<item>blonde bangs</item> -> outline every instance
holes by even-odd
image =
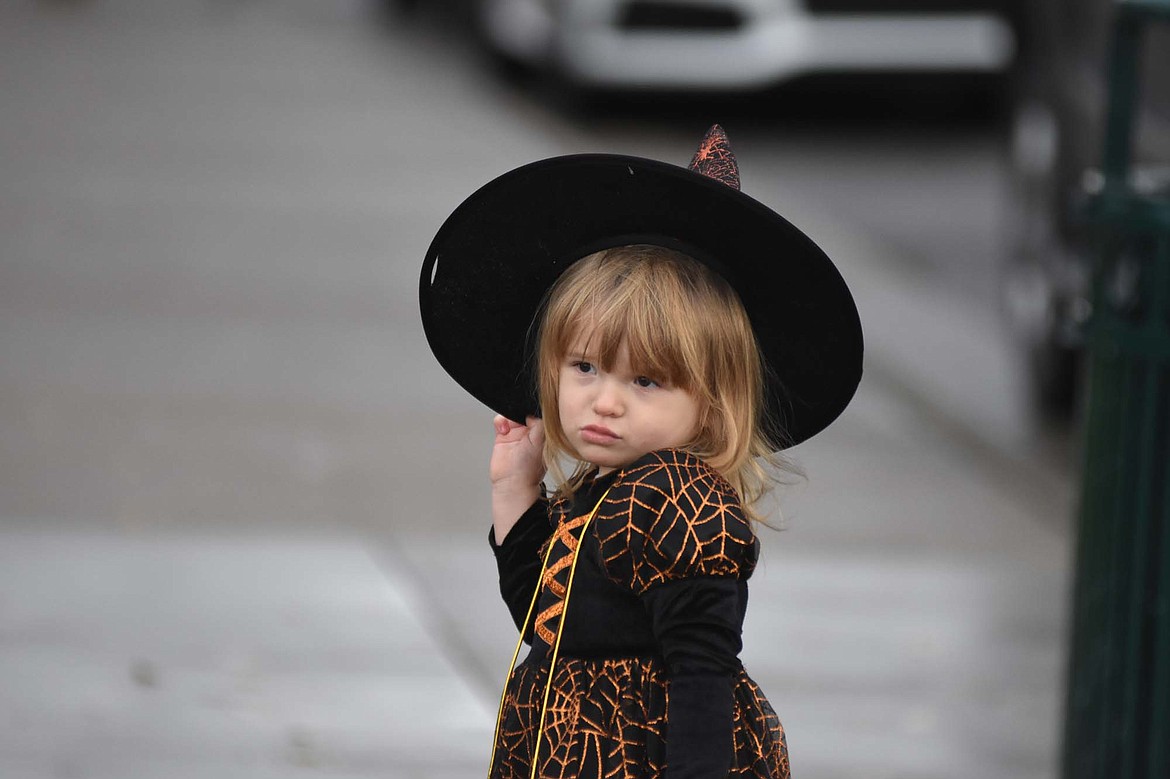
[[[664,326],[664,321],[675,321],[679,302],[642,273],[625,279],[626,284],[616,290],[590,289],[591,284],[579,289],[565,312],[569,317],[555,339],[557,357],[563,361],[575,347],[582,346],[604,370],[612,370],[624,345],[627,349],[631,367],[637,372],[659,381],[691,391],[695,388],[703,369],[689,336],[679,329]],[[575,343],[582,335],[587,339],[584,344]],[[657,293],[649,292],[657,286]]]

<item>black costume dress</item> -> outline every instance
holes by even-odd
[[[701,459],[677,449],[653,451],[622,469],[588,483],[570,500],[552,504],[539,500],[522,516],[500,545],[488,534],[499,568],[501,593],[519,629],[523,628],[548,544],[553,544],[536,606],[525,636],[532,650],[508,678],[490,773],[491,779],[529,779],[553,644],[560,622],[574,548],[582,543],[554,671],[537,761],[539,779],[722,779],[726,777],[789,779],[789,763],[784,733],[776,714],[738,660],[749,579],[758,555],[758,543],[733,488]],[[605,497],[580,542],[581,530],[603,493]]]

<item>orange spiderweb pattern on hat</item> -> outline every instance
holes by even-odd
[[[738,191],[741,187],[737,161],[731,149],[727,135],[720,125],[716,124],[711,126],[702,140],[690,164],[689,169],[714,179]]]

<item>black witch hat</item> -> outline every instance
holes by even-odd
[[[605,154],[568,155],[535,162],[501,175],[468,197],[441,226],[426,255],[420,282],[420,304],[426,337],[439,363],[465,389],[496,412],[516,421],[538,414],[533,357],[533,324],[545,295],[560,274],[576,260],[603,249],[632,244],[656,244],[688,254],[720,274],[738,292],[756,333],[768,374],[765,410],[783,432],[786,447],[819,433],[845,409],[861,380],[863,343],[860,322],[851,293],[830,259],[810,238],[778,214],[740,191],[738,167],[723,130],[717,124],[708,131],[688,168],[637,157]]]

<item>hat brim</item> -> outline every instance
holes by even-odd
[[[604,248],[639,243],[661,245],[687,253],[722,275],[740,295],[757,335],[769,375],[766,399],[769,414],[783,432],[783,445],[790,446],[812,437],[835,419],[849,403],[861,378],[863,344],[860,322],[853,298],[833,263],[813,241],[780,215],[743,193],[689,169],[637,157],[591,154],[559,157],[535,162],[505,173],[473,193],[443,223],[427,253],[420,280],[420,304],[425,334],[438,362],[468,392],[496,412],[518,422],[538,413],[533,361],[535,319],[545,295],[560,274],[577,259]]]

